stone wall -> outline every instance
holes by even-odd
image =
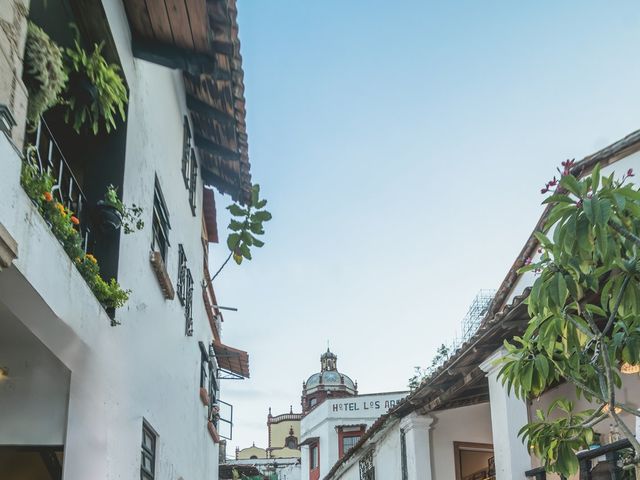
[[[7,105],[17,124],[11,131],[11,138],[16,148],[21,149],[24,141],[27,101],[27,92],[22,79],[23,57],[27,26],[27,17],[29,5],[29,0],[1,0],[0,5],[0,105]]]

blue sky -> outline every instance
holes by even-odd
[[[238,307],[239,313],[226,313],[223,334],[227,343],[250,351],[252,379],[241,382],[224,381],[222,399],[235,405],[235,428],[233,446],[267,445],[266,416],[269,405],[277,413],[300,408],[301,381],[319,369],[319,356],[329,340],[340,370],[358,380],[361,393],[403,389],[414,366],[428,364],[438,345],[452,338],[477,290],[498,287],[534,226],[541,211],[539,190],[565,158],[579,159],[640,128],[639,64],[640,12],[637,2],[547,1],[528,2],[327,0],[320,2],[273,0],[240,0],[239,20],[245,75],[250,153],[254,181],[260,183],[275,219],[267,225],[266,245],[247,265],[227,267],[215,284],[220,304]],[[212,269],[224,256],[224,245],[212,249]],[[221,237],[226,237],[224,216],[220,223]],[[219,210],[229,199],[218,196]]]

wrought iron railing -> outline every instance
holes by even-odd
[[[36,160],[40,171],[49,173],[56,180],[51,192],[55,199],[72,211],[80,221],[79,227],[82,239],[83,248],[86,253],[91,246],[91,223],[89,205],[80,185],[45,120],[41,118],[32,137]]]
[[[613,442],[597,448],[584,451],[577,454],[579,465],[579,480],[596,480],[600,479],[615,480],[628,480],[635,479],[635,475],[632,470],[623,470],[624,456],[632,454],[631,449],[631,445],[628,440],[624,439],[619,441]],[[542,466],[525,472],[525,477],[537,480],[546,480],[547,478],[545,469]]]

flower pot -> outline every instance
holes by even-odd
[[[104,232],[112,232],[120,229],[122,222],[122,217],[119,211],[114,207],[101,200],[97,202],[95,209],[96,215],[96,223],[99,229]]]
[[[77,104],[88,105],[96,101],[98,96],[98,92],[95,86],[84,72],[75,72],[70,75],[68,85],[69,93],[74,96]]]

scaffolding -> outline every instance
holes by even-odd
[[[469,340],[476,332],[489,309],[496,292],[495,290],[482,289],[476,296],[472,302],[466,314],[461,323],[461,335],[460,342],[461,344]]]
[[[426,369],[426,373],[431,373],[436,370],[450,357],[467,341],[475,334],[484,318],[489,310],[497,290],[484,289],[479,291],[471,303],[467,312],[460,325],[461,331],[461,336],[456,335],[452,341],[447,345],[441,345],[445,347],[444,354],[437,353],[432,361],[432,365]]]

